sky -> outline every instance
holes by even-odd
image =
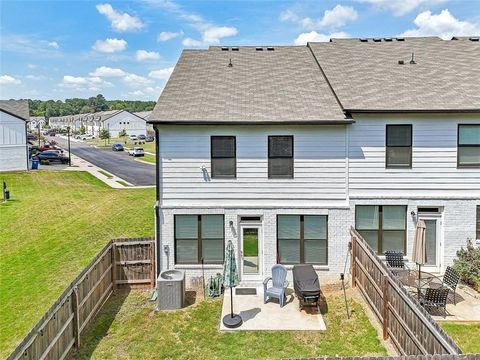
[[[439,36],[446,40],[456,36],[480,35],[480,0],[428,0],[268,1],[205,1],[148,0],[128,1],[21,1],[0,1],[0,99],[27,98],[44,100],[94,96],[101,93],[108,99],[157,100],[183,49],[188,48],[207,48],[212,45],[302,45],[309,41],[327,41],[331,38],[354,37]]]

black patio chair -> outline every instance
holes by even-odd
[[[384,256],[385,254],[386,263],[387,267],[389,267],[393,274],[397,275],[399,270],[409,270],[405,263],[402,252],[394,251],[385,251]]]
[[[420,292],[420,302],[422,306],[428,309],[429,308],[439,309],[443,308],[444,318],[446,318],[446,304],[448,296],[450,289],[446,287],[442,287],[438,288],[426,288],[424,294]]]
[[[454,301],[454,305],[456,305],[456,289],[460,279],[460,276],[457,271],[453,268],[449,266],[447,266],[445,273],[443,276],[442,286],[446,287],[453,291]]]

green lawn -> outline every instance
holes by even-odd
[[[244,256],[258,256],[258,234],[250,234],[244,233],[243,236],[243,250]]]
[[[0,180],[6,181],[11,193],[11,201],[0,205],[0,358],[5,358],[51,305],[65,288],[104,245],[109,239],[119,237],[153,236],[153,219],[154,189],[113,190],[86,172],[34,171],[29,173],[1,173]]]
[[[257,331],[223,332],[218,331],[222,304],[220,299],[203,301],[184,310],[175,312],[154,312],[154,305],[148,301],[149,292],[138,292],[120,293],[112,297],[101,310],[98,316],[83,338],[83,346],[74,358],[81,359],[249,359],[313,357],[323,355],[342,355],[346,356],[361,355],[386,355],[386,351],[360,305],[349,298],[350,308],[354,310],[352,318],[347,321],[341,293],[327,294],[328,311],[324,316],[328,331]]]
[[[462,350],[465,353],[471,353],[480,354],[480,323],[466,323],[444,322],[440,322],[440,324],[445,331],[449,334]]]
[[[96,139],[88,140],[87,143],[98,146],[99,147],[111,147],[112,144],[117,142],[122,144],[127,147],[131,147],[135,146],[134,142],[127,138],[126,141],[126,145],[125,143],[125,139],[123,138],[111,138],[108,143],[108,139],[107,141],[107,145],[105,145],[105,140],[100,139],[98,138],[94,138]],[[143,147],[146,152],[156,153],[155,152],[155,142],[144,142],[146,143],[139,145],[135,145]]]
[[[137,158],[140,159],[142,161],[148,162],[154,164],[156,163],[156,156],[147,154],[146,153],[143,157]]]

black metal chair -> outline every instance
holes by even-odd
[[[385,254],[386,263],[394,275],[397,275],[397,271],[402,270],[409,270],[405,263],[402,252],[394,251],[385,251],[384,256]]]
[[[453,291],[454,301],[454,305],[456,305],[456,289],[460,279],[460,276],[456,270],[449,266],[447,266],[445,273],[443,277],[442,286],[446,287]]]
[[[439,309],[443,308],[444,316],[445,319],[447,314],[446,311],[446,304],[448,296],[450,289],[446,287],[442,287],[438,288],[429,288],[425,289],[425,294],[420,293],[420,304],[426,308],[430,308]]]

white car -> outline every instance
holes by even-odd
[[[140,147],[133,147],[128,150],[128,154],[131,156],[137,157],[138,156],[145,156],[144,149]]]
[[[81,135],[80,139],[85,141],[86,140],[90,140],[95,138],[95,136],[90,134],[83,134],[85,135]]]
[[[132,135],[129,136],[130,140],[138,140],[138,139],[137,135],[132,134]]]

